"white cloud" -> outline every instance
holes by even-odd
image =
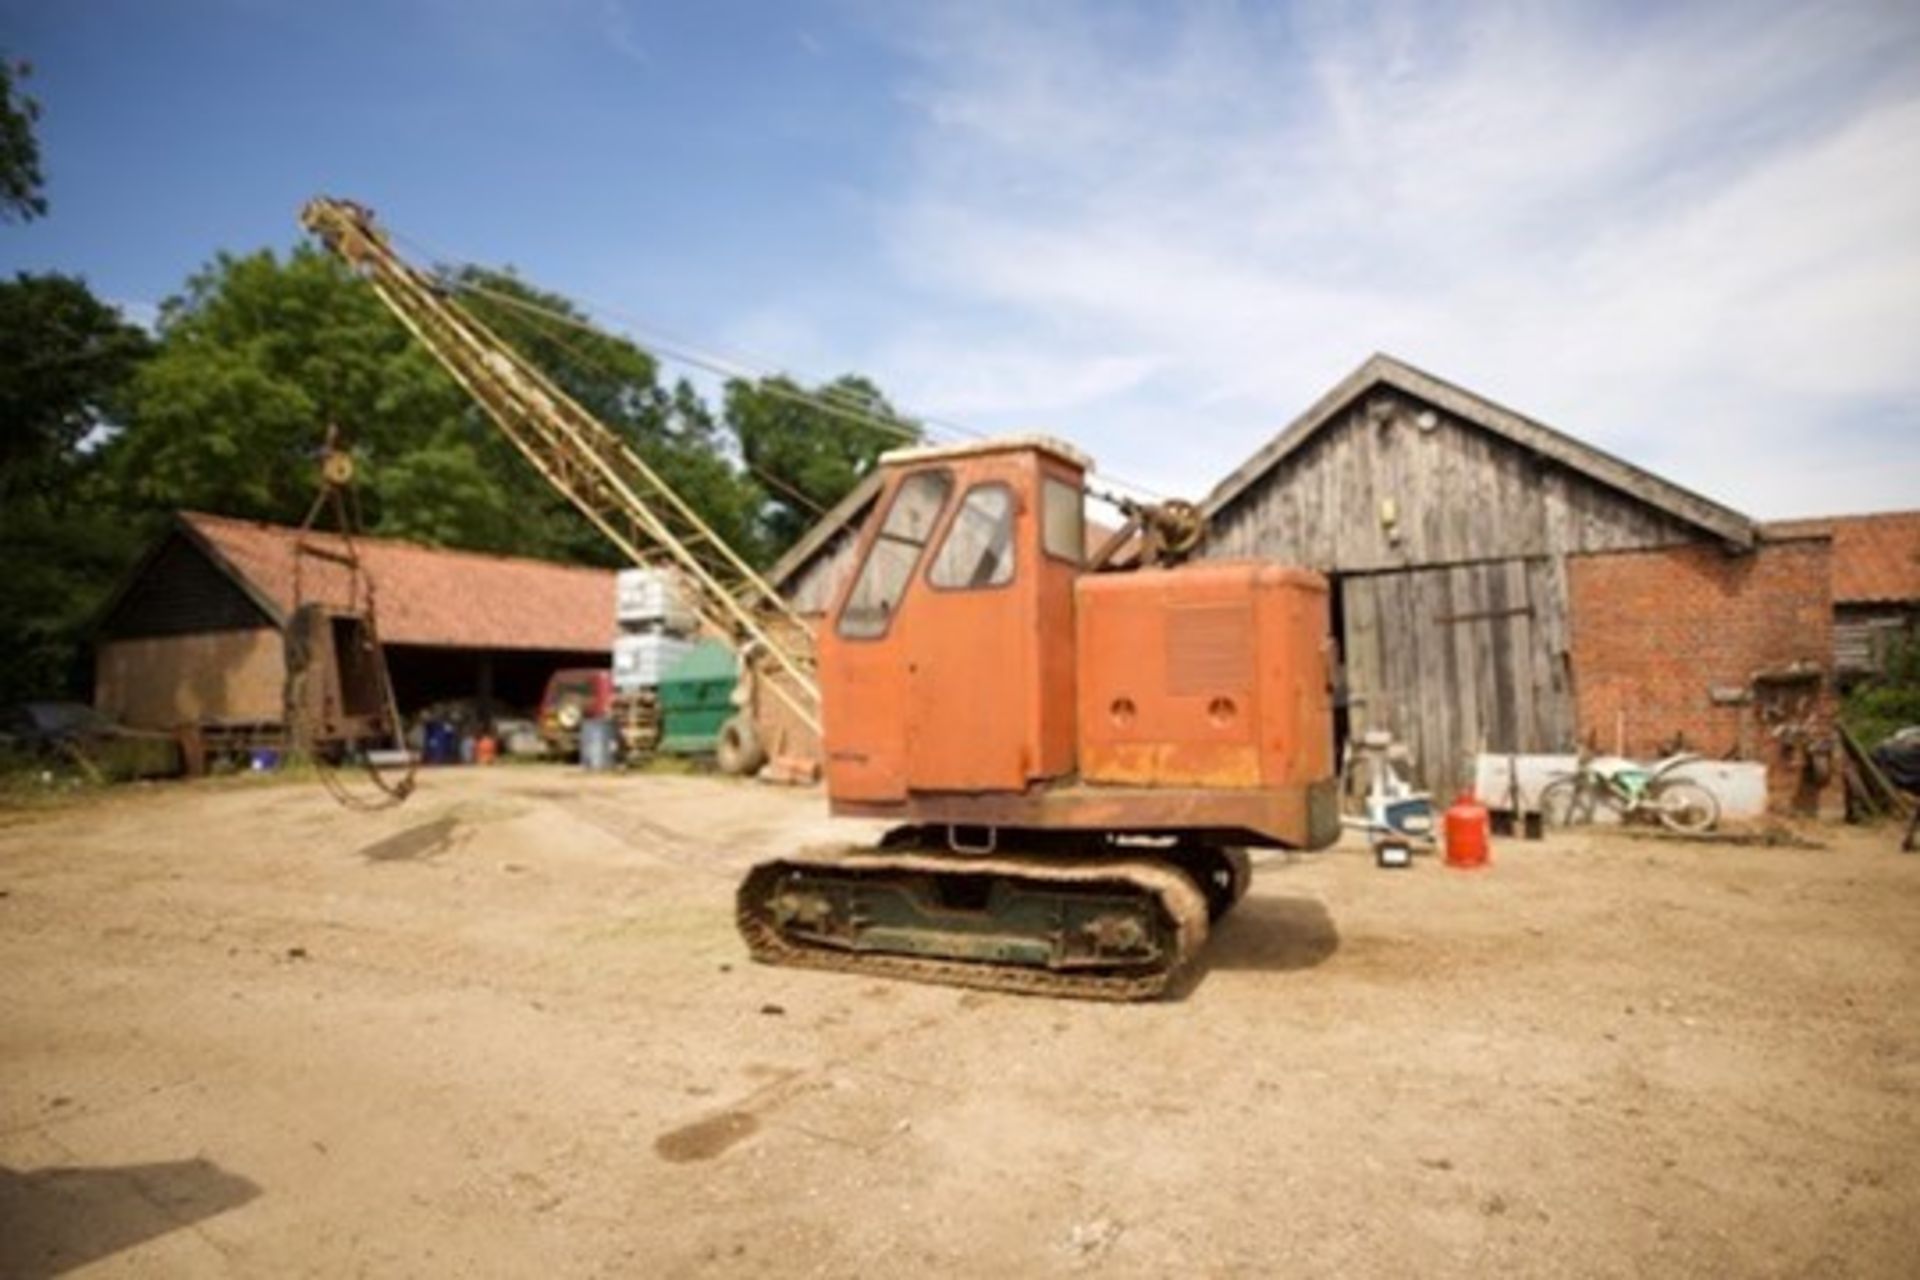
[[[863,363],[914,409],[989,425],[1051,426],[1091,447],[1114,472],[1203,489],[1374,349],[1389,350],[1759,515],[1914,505],[1920,495],[1920,143],[1920,16],[1902,5],[1664,8],[1626,23],[1607,9],[1531,4],[1485,6],[1460,19],[1412,3],[1262,16],[1204,7],[1172,23],[1103,6],[1012,12],[965,4],[899,34],[922,70],[912,91],[913,147],[905,184],[882,203],[881,226],[896,273],[930,305],[906,334],[874,339]]]

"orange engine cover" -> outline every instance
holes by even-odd
[[[1080,776],[1087,782],[1153,786],[1270,787],[1318,782],[1333,774],[1328,582],[1312,571],[1251,562],[1206,562],[1163,571],[1081,576],[1075,584],[1078,672],[1077,716]]]

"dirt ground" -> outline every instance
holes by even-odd
[[[404,809],[371,815],[338,810],[315,786],[238,782],[145,788],[0,821],[0,1273],[134,1275],[1203,1275],[1912,1275],[1920,1244],[1920,859],[1892,853],[1893,837],[1836,831],[1827,851],[1715,848],[1612,837],[1498,846],[1490,872],[1377,871],[1360,851],[1262,859],[1251,898],[1215,934],[1208,967],[1181,1000],[1132,1007],[1065,1003],[766,968],[747,963],[730,923],[733,880],[755,858],[864,831],[826,820],[820,795],[694,777],[589,778],[557,767],[436,772]]]

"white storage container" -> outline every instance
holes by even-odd
[[[698,627],[695,615],[680,596],[674,576],[662,570],[636,568],[619,571],[616,576],[616,618],[622,627],[659,629],[677,635],[690,634]]]
[[[696,647],[697,642],[657,632],[618,636],[613,643],[613,682],[622,693],[658,686],[663,673]]]

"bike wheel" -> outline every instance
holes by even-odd
[[[1699,834],[1710,830],[1716,825],[1720,815],[1719,804],[1713,793],[1699,783],[1685,779],[1673,779],[1655,784],[1650,790],[1648,799],[1662,825],[1675,832],[1685,834]]]
[[[1592,798],[1590,792],[1581,785],[1578,775],[1567,775],[1549,782],[1541,791],[1538,798],[1538,808],[1543,825],[1549,828],[1563,828],[1590,821],[1592,817]]]

